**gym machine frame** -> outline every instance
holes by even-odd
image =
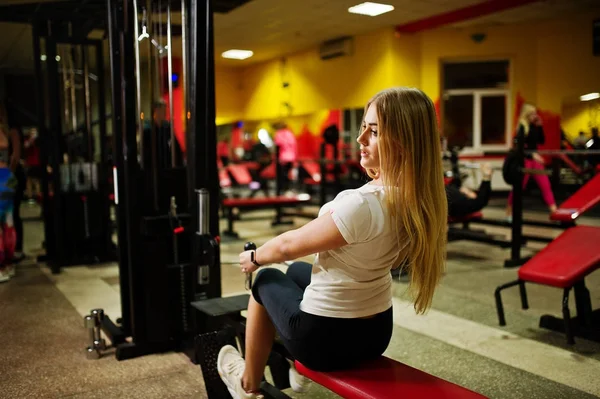
[[[37,20],[32,23],[33,31],[33,45],[36,86],[38,129],[41,141],[40,154],[42,169],[42,206],[46,254],[37,260],[47,262],[53,273],[59,273],[62,266],[102,261],[116,260],[110,222],[110,206],[108,178],[111,169],[107,160],[104,79],[103,43],[99,40],[79,39],[72,34],[77,31],[75,22],[54,21],[50,20],[42,21]],[[81,47],[83,58],[84,87],[85,95],[84,125],[88,139],[87,153],[90,169],[95,165],[97,169],[97,189],[75,193],[63,192],[61,170],[62,155],[65,150],[62,145],[62,125],[60,109],[60,81],[57,55],[57,46],[62,44]],[[91,144],[91,111],[88,56],[86,47],[93,47],[96,59],[98,86],[97,95],[99,120],[100,150],[100,163],[94,164]],[[72,218],[76,224],[67,224],[67,214],[80,203],[83,209],[83,231],[77,228],[77,218]],[[90,219],[92,215],[90,202],[100,209],[94,212],[99,224],[97,229],[90,229]],[[81,247],[81,233],[85,237],[87,248],[81,253],[74,253],[76,247]],[[42,66],[41,40],[45,40],[46,72]],[[53,188],[53,195],[50,194],[50,181]],[[48,170],[49,166],[52,171],[51,181]],[[73,121],[76,126],[75,115]]]
[[[205,1],[181,0],[186,119],[187,167],[158,170],[156,165],[139,165],[135,127],[140,121],[137,85],[139,81],[139,53],[136,49],[138,0],[106,0],[113,95],[113,131],[115,142],[117,216],[119,243],[119,267],[122,317],[116,324],[105,314],[102,320],[102,328],[116,348],[116,358],[122,360],[153,353],[176,350],[185,352],[194,362],[193,336],[204,328],[198,324],[190,302],[221,297],[220,256],[218,242],[218,175],[217,171],[212,24],[212,13]],[[157,8],[158,1],[145,1],[150,13]],[[163,2],[168,14],[175,1]],[[211,23],[205,23],[210,16]]]

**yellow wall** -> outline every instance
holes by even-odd
[[[591,127],[598,127],[600,124],[600,100],[594,100],[592,101],[582,102],[567,104],[563,105],[561,114],[562,120],[561,120],[563,129],[569,139],[573,139],[578,136],[579,132],[582,131],[589,137],[591,134]]]
[[[219,125],[233,122],[241,119],[241,111],[243,104],[241,85],[241,70],[234,68],[229,68],[220,66],[215,68],[215,86],[216,108],[216,123]]]
[[[319,135],[321,126],[328,116],[329,114],[329,110],[321,110],[309,114],[292,116],[281,118],[272,118],[259,120],[245,121],[245,127],[244,131],[251,134],[255,138],[257,138],[259,129],[265,129],[272,135],[275,133],[274,124],[278,122],[284,122],[295,134],[300,134],[305,127],[314,135]]]
[[[470,60],[511,59],[511,89],[514,97],[519,92],[526,100],[536,104],[543,109],[560,113],[563,100],[592,91],[600,91],[600,57],[592,57],[591,21],[600,15],[588,14],[554,21],[482,28],[442,28],[417,34],[396,37],[392,28],[382,30],[354,38],[354,55],[324,61],[319,59],[317,48],[288,56],[285,61],[274,60],[224,72],[218,69],[217,78],[217,113],[220,118],[254,120],[280,118],[289,115],[303,115],[326,109],[361,107],[376,92],[386,87],[402,85],[419,87],[435,100],[441,95],[440,66],[444,60]],[[473,33],[485,33],[488,37],[481,43],[476,43],[470,38]],[[281,87],[284,80],[290,83],[288,88]],[[288,109],[283,103],[291,105]]]
[[[518,92],[528,101],[535,103],[541,109],[560,113],[563,99],[600,90],[600,57],[594,57],[592,53],[592,20],[600,15],[589,14],[547,22],[497,27],[452,29],[446,28],[423,32],[421,36],[421,87],[430,97],[437,98],[441,94],[440,71],[440,63],[444,60],[507,58],[511,60],[511,88],[515,97]],[[473,33],[486,33],[486,39],[481,43],[476,43],[470,38]]]
[[[291,114],[296,115],[308,114],[324,109],[360,107],[376,92],[389,86],[401,84],[415,86],[419,85],[419,67],[410,61],[418,58],[419,50],[418,40],[414,37],[398,40],[394,38],[392,28],[357,37],[354,41],[354,51],[352,55],[324,61],[320,59],[316,48],[287,57],[285,61],[275,60],[245,68],[242,73],[242,84],[245,95],[243,117],[250,120],[283,117]],[[281,87],[284,80],[290,84],[288,88]],[[290,110],[284,106],[284,101],[291,105]]]
[[[539,107],[560,113],[562,102],[568,98],[578,97],[583,94],[600,91],[600,57],[594,57],[592,51],[592,21],[600,16],[600,12],[595,14],[540,24],[538,33],[539,37],[537,51],[538,55],[537,76],[538,87],[537,100]]]
[[[515,96],[518,90],[526,98],[535,101],[536,93],[536,69],[537,55],[534,50],[536,41],[533,28],[523,27],[516,29],[512,27],[496,27],[487,29],[478,29],[472,28],[456,29],[444,28],[431,31],[426,31],[421,34],[421,89],[433,99],[439,98],[442,90],[441,75],[441,63],[446,60],[475,60],[508,59],[512,60],[510,77]],[[482,43],[475,43],[471,38],[471,34],[485,32],[487,37]]]

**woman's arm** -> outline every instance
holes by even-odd
[[[328,212],[298,229],[286,232],[270,240],[256,250],[256,260],[261,266],[274,263],[278,263],[299,258],[308,255],[339,248],[348,245],[334,222],[331,214]],[[250,255],[252,251],[245,251],[240,254],[240,262],[242,269],[251,272],[259,268],[251,262]]]
[[[21,143],[18,131],[14,128],[10,130],[10,139],[12,143],[12,155],[10,161],[10,169],[14,172],[18,165],[21,158]]]

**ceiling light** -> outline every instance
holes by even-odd
[[[222,53],[222,57],[225,58],[243,60],[249,58],[253,56],[253,52],[248,50],[243,50],[231,49],[233,50],[229,50]]]
[[[47,56],[44,54],[43,53],[40,57],[41,61],[45,61],[47,60]]]
[[[383,14],[394,10],[394,6],[390,5],[369,2],[365,2],[349,8],[348,11],[352,13],[371,16],[375,16]]]
[[[583,101],[588,101],[600,98],[600,93],[596,92],[594,93],[590,93],[580,96],[580,100]]]

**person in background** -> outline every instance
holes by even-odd
[[[40,187],[43,171],[40,160],[40,153],[38,133],[36,129],[31,129],[29,136],[24,142],[25,162],[27,171],[26,196],[30,201],[34,200],[41,195],[41,187]]]
[[[293,132],[283,123],[279,123],[275,125],[276,131],[274,140],[276,145],[279,147],[279,157],[278,162],[280,163],[281,177],[280,175],[282,191],[285,192],[291,189],[291,182],[289,176],[289,172],[293,167],[297,159],[297,140]]]
[[[172,146],[175,146],[175,167],[183,165],[183,153],[175,136],[171,141],[170,123],[166,118],[167,107],[165,102],[161,100],[152,104],[152,122],[145,122],[143,133],[144,140],[143,143],[143,152],[144,168],[149,168],[156,167],[162,170],[172,168]],[[153,128],[155,129],[156,135],[155,147],[156,151],[156,164],[152,163],[153,157]]]
[[[220,161],[221,161],[222,165],[222,166],[226,166],[229,164],[230,158],[230,153],[229,140],[228,138],[224,138],[217,143],[217,156]]]
[[[13,186],[12,203],[5,215],[10,214],[9,218],[2,221],[3,225],[2,237],[5,249],[9,245],[6,241],[14,241],[14,251],[7,259],[3,259],[3,263],[0,267],[0,281],[6,281],[15,275],[15,270],[14,265],[24,259],[23,248],[23,224],[20,215],[20,207],[24,192],[26,183],[26,178],[24,168],[21,160],[23,144],[21,130],[16,126],[10,126],[6,110],[2,104],[0,104],[0,168],[7,168],[16,180]],[[7,236],[7,233],[14,234],[14,239]],[[3,251],[4,254],[9,251]]]
[[[493,170],[489,163],[482,163],[480,167],[482,175],[482,180],[478,191],[476,193],[464,186],[458,187],[449,183],[445,187],[448,200],[448,213],[449,217],[461,217],[481,210],[486,207],[491,196],[491,179]]]
[[[524,139],[524,147],[526,151],[534,151],[525,155],[525,168],[544,170],[545,160],[536,151],[539,144],[544,144],[545,140],[542,121],[535,107],[530,104],[524,104],[521,109],[517,134]],[[556,211],[557,207],[548,175],[535,174],[533,177],[541,191],[543,199],[551,213]],[[512,212],[513,190],[509,194],[506,212],[508,221],[512,223]],[[525,174],[522,183],[523,188],[525,188],[530,176],[529,174]]]
[[[584,132],[580,131],[578,136],[573,140],[573,145],[575,149],[584,149],[586,148],[586,144],[588,140]]]

